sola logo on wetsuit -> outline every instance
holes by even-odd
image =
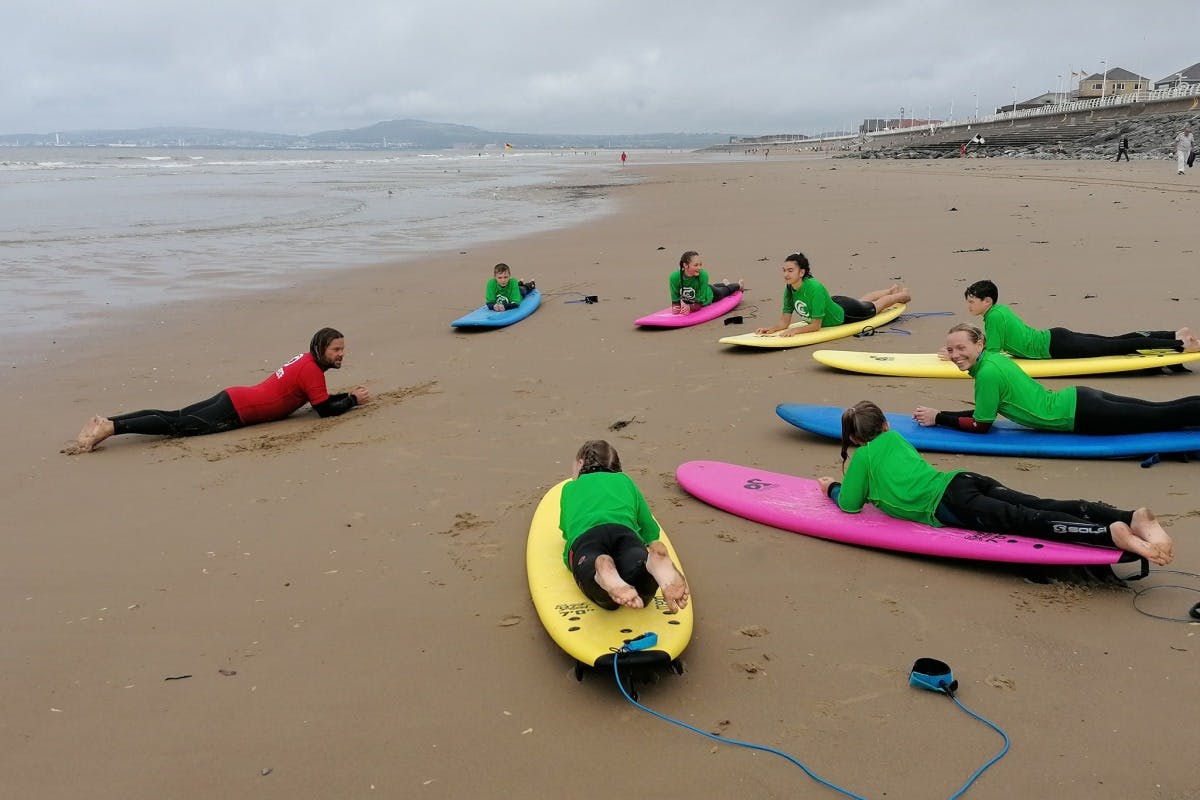
[[[696,290],[691,287],[683,287],[680,292],[680,298],[682,302],[691,304],[696,302]]]

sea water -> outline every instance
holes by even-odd
[[[54,332],[135,306],[212,297],[243,289],[264,289],[295,282],[308,272],[390,261],[574,223],[605,210],[603,187],[625,181],[618,154],[607,151],[446,151],[418,153],[394,151],[214,150],[97,147],[91,148],[0,148],[0,327],[9,332]]]

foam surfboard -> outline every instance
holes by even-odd
[[[959,370],[952,362],[939,359],[936,354],[877,353],[822,349],[813,352],[813,359],[826,366],[849,372],[872,375],[923,378],[969,378],[968,373]],[[1070,376],[1126,372],[1176,366],[1200,361],[1200,353],[1181,353],[1173,351],[1147,351],[1141,354],[1069,359],[1012,359],[1026,373],[1035,378]]]
[[[1155,454],[1200,452],[1200,427],[1175,431],[1135,434],[1091,435],[1033,430],[999,419],[986,434],[975,434],[938,426],[924,427],[917,424],[909,414],[886,413],[889,425],[919,450],[955,453],[1067,458],[1100,458],[1143,457]],[[841,407],[798,404],[780,404],[776,410],[782,419],[804,430],[841,441]]]
[[[939,528],[890,517],[868,504],[857,514],[844,513],[821,490],[816,480],[771,472],[752,467],[712,461],[691,461],[678,466],[676,477],[681,487],[697,498],[731,514],[788,531],[856,545],[932,556],[1011,563],[1054,565],[1096,565],[1138,560],[1115,548],[1056,542],[1023,536],[979,532],[949,527]]]
[[[704,323],[717,318],[736,308],[740,303],[743,297],[743,291],[736,292],[688,314],[675,314],[670,306],[662,310],[635,320],[634,324],[638,326],[657,328],[673,328],[686,327]]]
[[[541,304],[541,295],[539,290],[534,289],[523,298],[521,304],[515,308],[502,312],[498,312],[485,305],[463,316],[451,323],[452,327],[461,328],[481,328],[486,329],[503,327],[514,324],[534,313]]]
[[[621,666],[674,666],[690,640],[693,627],[693,602],[678,613],[670,614],[660,591],[645,609],[632,609],[621,607],[614,611],[602,610],[584,596],[563,560],[564,540],[559,526],[561,493],[566,480],[550,488],[535,510],[527,541],[526,564],[531,597],[540,620],[555,643],[581,665],[611,670],[613,650],[646,632],[656,632],[659,641],[654,648],[621,654]],[[683,568],[664,530],[660,536],[676,565]]]
[[[815,344],[855,335],[869,328],[878,327],[894,320],[906,310],[905,304],[897,304],[867,320],[843,325],[824,327],[812,332],[786,337],[776,334],[761,335],[753,333],[724,337],[718,341],[723,344],[759,348],[790,348]],[[792,323],[789,328],[802,327],[804,323]]]

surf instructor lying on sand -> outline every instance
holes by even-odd
[[[1109,435],[1169,431],[1200,425],[1200,396],[1191,396],[1169,401],[1158,402],[1109,394],[1089,387],[1069,387],[1056,391],[1045,388],[1004,355],[986,351],[986,340],[982,330],[968,323],[961,323],[950,329],[946,339],[946,350],[953,364],[974,378],[974,411],[946,412],[923,406],[916,407],[913,417],[918,424],[928,427],[938,425],[972,433],[986,434],[999,415],[1036,430],[1071,432],[1089,435]]]
[[[296,356],[257,385],[232,387],[223,390],[213,397],[176,411],[145,410],[111,417],[94,416],[84,425],[75,442],[61,451],[67,454],[87,453],[110,436],[130,433],[163,436],[191,436],[215,433],[287,417],[306,403],[310,403],[321,417],[336,416],[370,400],[370,392],[363,386],[355,387],[351,392],[332,395],[327,391],[324,373],[330,369],[340,369],[345,353],[344,335],[333,328],[323,328],[313,335],[308,352]]]
[[[961,470],[941,471],[929,464],[901,434],[891,431],[882,410],[872,401],[860,401],[842,414],[842,441],[843,481],[821,476],[818,481],[823,491],[845,512],[858,513],[868,501],[887,515],[936,527],[949,526],[984,532],[1033,536],[1045,539],[1116,547],[1164,567],[1173,559],[1173,543],[1149,508],[1125,511],[1105,504],[1081,500],[1064,501],[1040,498],[1007,488],[991,477]],[[852,446],[858,448],[846,468],[847,450]]]

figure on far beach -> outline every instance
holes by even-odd
[[[1006,305],[998,303],[998,288],[993,281],[984,279],[973,283],[964,291],[968,313],[982,318],[987,350],[991,352],[1004,352],[1019,358],[1032,359],[1057,359],[1128,355],[1147,350],[1173,350],[1177,352],[1200,352],[1200,340],[1187,326],[1176,330],[1146,330],[1117,335],[1105,335],[1075,332],[1065,328],[1035,329],[1028,325]]]
[[[777,325],[756,329],[759,335],[777,334],[786,337],[816,331],[823,327],[866,321],[896,304],[909,302],[912,298],[907,288],[896,283],[887,289],[871,292],[858,299],[838,295],[832,297],[826,287],[814,278],[807,256],[797,252],[787,256],[781,268],[785,284],[782,315]],[[794,314],[802,324],[790,327]]]
[[[321,328],[312,338],[308,352],[297,355],[257,385],[230,387],[209,398],[176,411],[146,410],[108,417],[94,416],[82,428],[75,441],[61,451],[67,454],[91,452],[97,445],[113,435],[136,434],[179,437],[212,434],[258,423],[283,419],[308,402],[321,417],[339,415],[370,400],[372,394],[361,385],[347,393],[331,394],[326,389],[325,371],[341,368],[345,352],[344,334],[332,328]]]
[[[601,608],[613,611],[620,606],[644,608],[660,588],[669,610],[675,612],[686,607],[690,596],[689,586],[660,539],[660,529],[637,485],[623,472],[618,452],[605,440],[592,440],[583,444],[576,455],[573,477],[562,489],[559,526],[565,539],[564,560],[585,596]]]
[[[1120,140],[1115,162],[1119,162],[1123,155],[1127,163],[1129,161],[1129,157],[1128,153],[1129,149],[1129,142],[1127,136],[1123,136]]]
[[[1168,431],[1200,425],[1200,395],[1159,402],[1115,395],[1088,387],[1071,386],[1058,390],[1047,389],[1025,373],[1020,367],[1002,354],[987,351],[985,335],[979,328],[968,323],[960,323],[949,330],[945,347],[950,361],[974,379],[974,409],[949,413],[918,405],[912,417],[921,426],[941,426],[976,434],[987,434],[999,415],[1036,430],[1067,432],[1088,435],[1109,435]]]
[[[872,401],[860,401],[842,414],[842,481],[825,476],[818,479],[823,491],[844,511],[857,514],[868,501],[887,515],[938,527],[949,526],[984,532],[1035,536],[1044,539],[1117,547],[1163,567],[1173,559],[1173,543],[1152,512],[1144,507],[1129,511],[1092,501],[1044,499],[1008,488],[992,478],[964,470],[941,471],[930,465],[901,434],[891,431],[883,411]],[[847,468],[846,463],[848,448],[857,448]]]
[[[679,261],[679,268],[669,277],[669,286],[673,314],[688,314],[743,289],[743,282],[732,283],[727,280],[709,285],[709,277],[700,254],[696,251],[689,250],[683,253]]]
[[[1194,146],[1194,140],[1192,131],[1190,127],[1185,126],[1177,135],[1174,140],[1174,149],[1177,160],[1177,169],[1179,175],[1183,175],[1185,170],[1185,166],[1190,166],[1189,162]]]

